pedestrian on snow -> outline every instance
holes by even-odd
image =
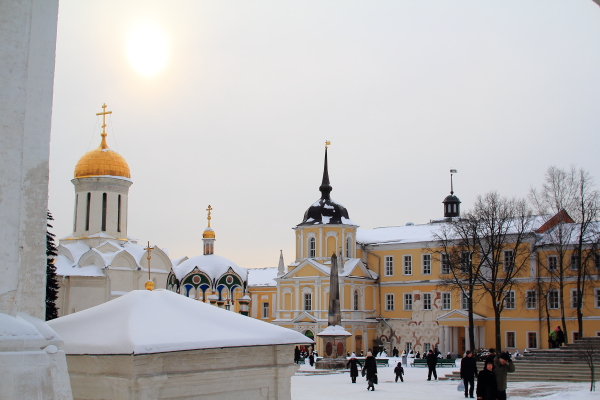
[[[483,370],[479,372],[477,379],[477,399],[482,400],[498,400],[497,387],[496,376],[493,370],[494,368],[494,363],[486,359]]]
[[[431,381],[431,377],[432,373],[436,381],[437,379],[437,374],[436,370],[437,358],[431,349],[429,352],[427,356],[426,356],[428,368],[429,370],[428,377],[427,381]]]
[[[494,372],[496,377],[497,387],[497,400],[506,400],[507,374],[515,372],[515,366],[507,352],[503,352],[498,356],[494,359]]]
[[[463,379],[465,389],[464,393],[466,398],[470,396],[470,398],[474,398],[474,379],[477,374],[476,360],[474,357],[472,352],[469,349],[466,353],[466,357],[462,359],[461,363],[460,372],[461,379]]]
[[[564,342],[565,344],[565,336],[560,326],[559,325],[556,329],[556,339],[557,347],[563,346],[562,345]]]
[[[378,384],[377,373],[377,368],[375,358],[370,351],[367,354],[367,355],[363,369],[366,373],[366,377],[368,384],[367,390],[375,391],[374,384]]]
[[[417,351],[415,358],[418,359],[422,358],[421,357],[421,355],[419,351]]]
[[[403,350],[401,357],[402,362],[403,366],[408,366],[408,359],[407,361],[408,355],[407,357],[406,351]]]
[[[361,368],[363,367],[362,363],[358,360],[357,359],[355,353],[351,353],[350,359],[347,364],[347,368],[351,369],[350,370],[350,375],[352,382],[352,383],[356,383],[356,379],[358,376],[358,369],[357,364],[361,366]]]
[[[395,346],[393,349],[393,357],[397,357],[399,356],[399,352],[397,348]]]
[[[299,364],[300,360],[300,349],[296,345],[294,352],[294,363]]]
[[[397,365],[394,370],[396,376],[395,377],[395,382],[397,382],[399,378],[400,379],[402,383],[403,381],[404,369],[401,362],[398,362]]]
[[[549,346],[550,348],[554,348],[558,347],[557,344],[557,329],[553,330],[549,333],[549,340],[548,338]]]
[[[309,357],[309,362],[311,367],[314,366],[314,362],[315,356],[314,358],[314,353],[311,353]]]
[[[486,360],[488,360],[492,362],[493,364],[493,362],[496,357],[496,353],[494,348],[490,348],[488,351],[488,355],[486,356]]]

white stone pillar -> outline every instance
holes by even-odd
[[[444,356],[445,354],[445,341],[444,326],[440,325],[438,330],[439,332],[438,334],[439,338],[439,342],[438,349]]]
[[[444,326],[445,342],[446,349],[445,352],[452,352],[451,337],[451,327],[447,326]]]

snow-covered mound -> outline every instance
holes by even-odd
[[[310,339],[298,332],[277,326],[229,311],[165,290],[160,289],[155,291],[136,290],[101,305],[47,322],[64,341],[63,349],[68,354],[76,355],[89,354],[146,354],[212,348],[312,343]]]

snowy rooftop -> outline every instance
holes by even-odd
[[[213,348],[313,343],[310,339],[298,332],[271,324],[207,304],[167,290],[160,289],[152,291],[138,290],[130,292],[118,298],[91,308],[50,321],[47,323],[64,341],[63,348],[67,354],[147,354]]]
[[[274,279],[277,277],[278,269],[277,267],[273,267],[269,268],[248,268],[248,286],[276,286],[276,282]]]
[[[201,255],[193,257],[185,261],[178,265],[173,266],[173,270],[178,280],[182,280],[183,278],[197,267],[201,271],[205,272],[212,278],[217,279],[227,272],[230,267],[232,268],[234,272],[240,276],[243,280],[247,280],[248,276],[247,269],[239,266],[228,259],[217,255],[212,254],[210,255]]]

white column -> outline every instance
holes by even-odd
[[[300,295],[300,290],[299,281],[296,281],[294,285],[295,299],[295,303],[292,308],[294,310],[301,310]],[[294,312],[292,317],[296,317],[298,314],[298,312]]]
[[[319,239],[318,237],[319,243],[319,248],[318,257],[324,257],[323,254],[324,254],[323,249],[323,234],[322,227],[319,227]]]
[[[441,353],[445,355],[445,344],[444,326],[441,326],[440,324],[438,331],[440,332],[438,333],[439,339],[439,343],[438,348]]]
[[[460,341],[459,329],[461,328],[457,327],[453,327],[452,329],[453,343],[453,353],[457,353],[457,355],[460,351],[460,344],[459,339]]]
[[[445,342],[446,349],[445,352],[452,352],[451,337],[451,327],[447,326],[444,326]]]

